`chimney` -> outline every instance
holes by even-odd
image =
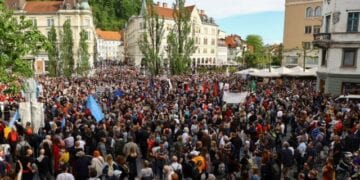
[[[157,5],[158,6],[160,7],[160,2],[158,0]]]
[[[167,3],[165,2],[163,2],[163,7],[166,8],[167,8]]]
[[[204,10],[200,10],[200,14],[203,15],[205,14],[205,11]]]

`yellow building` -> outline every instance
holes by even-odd
[[[80,37],[80,33],[83,29],[87,32],[88,38],[89,55],[90,53],[89,63],[91,67],[93,67],[95,39],[95,28],[93,22],[92,12],[87,0],[73,0],[41,1],[12,0],[11,0],[6,0],[5,3],[8,8],[14,10],[14,16],[18,17],[24,15],[26,19],[30,19],[43,35],[47,36],[52,26],[56,27],[58,41],[60,42],[61,37],[60,35],[65,21],[70,19],[73,38],[73,51],[75,62],[75,68],[78,63],[78,55]],[[42,52],[34,57],[30,56],[25,58],[34,60],[34,68],[36,74],[44,74],[46,73],[48,58],[46,52]]]
[[[298,65],[303,66],[304,58],[304,48],[307,49],[305,54],[306,54],[305,62],[306,67],[316,67],[318,63],[318,55],[319,51],[312,46],[313,34],[316,34],[320,32],[321,22],[322,17],[321,16],[322,6],[323,0],[286,0],[285,7],[285,20],[284,29],[283,46],[284,44],[283,62],[282,64],[286,66],[293,66]]]

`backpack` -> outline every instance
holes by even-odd
[[[18,138],[17,134],[14,132],[10,132],[10,141],[12,142],[16,142]]]
[[[125,141],[123,140],[116,140],[114,146],[114,151],[115,155],[120,155],[124,152],[123,151],[125,145]]]
[[[179,179],[182,179],[182,169],[178,167],[180,167],[180,165],[179,165],[176,167],[171,166],[174,170],[174,172],[178,175]]]
[[[218,174],[221,175],[225,175],[226,173],[225,164],[224,163],[220,163],[218,167]]]
[[[197,167],[197,166],[194,161],[190,161],[190,164],[189,164],[191,168],[191,172],[193,179],[197,179],[200,178],[200,174],[201,175]]]

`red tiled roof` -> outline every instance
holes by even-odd
[[[173,19],[173,8],[162,7],[160,6],[154,5],[153,8],[154,6],[154,11],[161,17],[167,18],[169,19]],[[191,5],[193,6],[188,6],[184,7],[191,13],[194,10],[195,6],[196,5]]]
[[[62,1],[28,1],[30,2],[26,2],[24,9],[27,13],[47,13],[56,12],[59,10],[62,3]]]
[[[122,40],[122,37],[121,32],[115,31],[103,31],[99,29],[96,29],[96,33],[101,39],[108,40],[118,41]]]
[[[237,35],[231,35],[226,37],[225,38],[225,42],[228,47],[233,48],[237,47],[238,43],[237,44],[237,39],[240,40],[241,40],[241,37]]]

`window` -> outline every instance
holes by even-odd
[[[205,47],[203,50],[204,55],[205,54],[207,53],[207,49]]]
[[[47,21],[47,26],[53,26],[54,24],[54,19],[52,18],[48,18]]]
[[[318,63],[318,57],[306,57],[306,65],[317,65]]]
[[[321,6],[320,8],[319,6],[315,8],[315,11],[314,16],[316,17],[320,17],[321,15]]]
[[[306,9],[306,17],[312,17],[313,15],[313,8],[309,7]]]
[[[214,54],[215,52],[215,50],[213,49],[211,49],[211,54]]]
[[[329,14],[327,17],[326,15],[325,24],[325,33],[329,33],[330,27],[330,23],[331,17]]]
[[[322,49],[321,64],[321,66],[326,66],[327,62],[327,49]]]
[[[359,12],[352,12],[348,14],[347,32],[358,32],[359,18]]]
[[[85,27],[86,26],[90,26],[90,19],[86,18],[84,22]]]
[[[306,49],[311,49],[311,43],[309,42],[303,42],[303,48]]]
[[[211,44],[211,45],[215,45],[215,39],[212,39]]]
[[[316,25],[317,26],[313,26],[313,33],[316,34],[320,33],[320,26]]]
[[[343,57],[342,66],[347,67],[354,67],[356,65],[355,61],[356,63],[357,49],[355,48],[350,48],[348,49],[343,49]]]
[[[204,45],[207,45],[207,38],[204,38]]]
[[[312,30],[312,26],[305,26],[305,34],[311,34]]]
[[[33,26],[37,26],[37,19],[35,18],[31,18],[32,24]]]

